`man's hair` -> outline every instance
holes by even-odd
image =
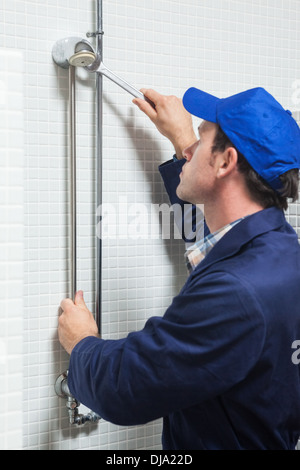
[[[212,148],[212,153],[220,152],[224,152],[226,148],[231,147],[235,148],[238,154],[238,171],[244,175],[247,188],[252,198],[265,208],[275,206],[283,210],[286,210],[288,206],[288,198],[292,198],[292,203],[298,199],[299,171],[298,169],[292,169],[281,175],[280,179],[282,183],[282,188],[277,192],[254,170],[243,155],[235,147],[227,136],[223,131],[219,125],[214,140]]]

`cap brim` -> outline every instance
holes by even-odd
[[[183,97],[183,104],[186,110],[193,115],[205,120],[212,122],[217,123],[217,105],[220,99],[212,95],[193,87],[188,89],[185,93]]]

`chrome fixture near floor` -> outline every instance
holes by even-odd
[[[68,411],[69,419],[70,424],[82,425],[88,422],[97,422],[100,418],[100,416],[92,411],[86,414],[80,414],[78,411],[80,404],[77,399],[74,398],[70,392],[67,381],[68,371],[66,371],[57,378],[55,384],[55,391],[58,396],[67,400],[66,407]]]

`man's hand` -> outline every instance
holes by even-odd
[[[183,150],[184,150],[198,140],[193,129],[192,117],[185,109],[182,103],[182,100],[175,96],[164,96],[151,89],[141,89],[140,91],[155,104],[155,109],[146,101],[142,99],[136,98],[133,101],[151,120],[156,126],[160,133],[169,139],[173,145],[178,159],[183,159]]]
[[[78,291],[75,296],[75,300],[74,302],[70,299],[64,299],[60,305],[62,312],[59,318],[58,334],[59,340],[64,349],[70,354],[77,343],[87,336],[94,336],[98,337],[98,329],[92,314],[88,309],[83,298],[83,291]]]

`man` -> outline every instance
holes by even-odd
[[[61,343],[71,355],[68,384],[75,397],[107,420],[120,425],[138,425],[163,416],[163,449],[294,449],[300,433],[300,382],[299,367],[292,359],[294,341],[300,339],[300,251],[296,233],[286,221],[282,209],[286,208],[288,197],[297,198],[300,160],[300,131],[295,121],[270,94],[260,87],[221,100],[192,87],[184,95],[183,102],[175,97],[165,97],[152,90],[142,90],[155,105],[155,109],[143,100],[133,100],[174,145],[177,158],[159,167],[170,199],[204,205],[205,221],[210,232],[205,240],[189,247],[186,256],[190,274],[185,284],[163,316],[150,318],[143,329],[119,340],[103,340],[98,338],[96,325],[84,302],[82,292],[77,293],[74,304],[69,298],[61,302],[63,312],[59,320],[59,336]],[[195,138],[190,113],[204,120],[199,127],[199,140]]]

